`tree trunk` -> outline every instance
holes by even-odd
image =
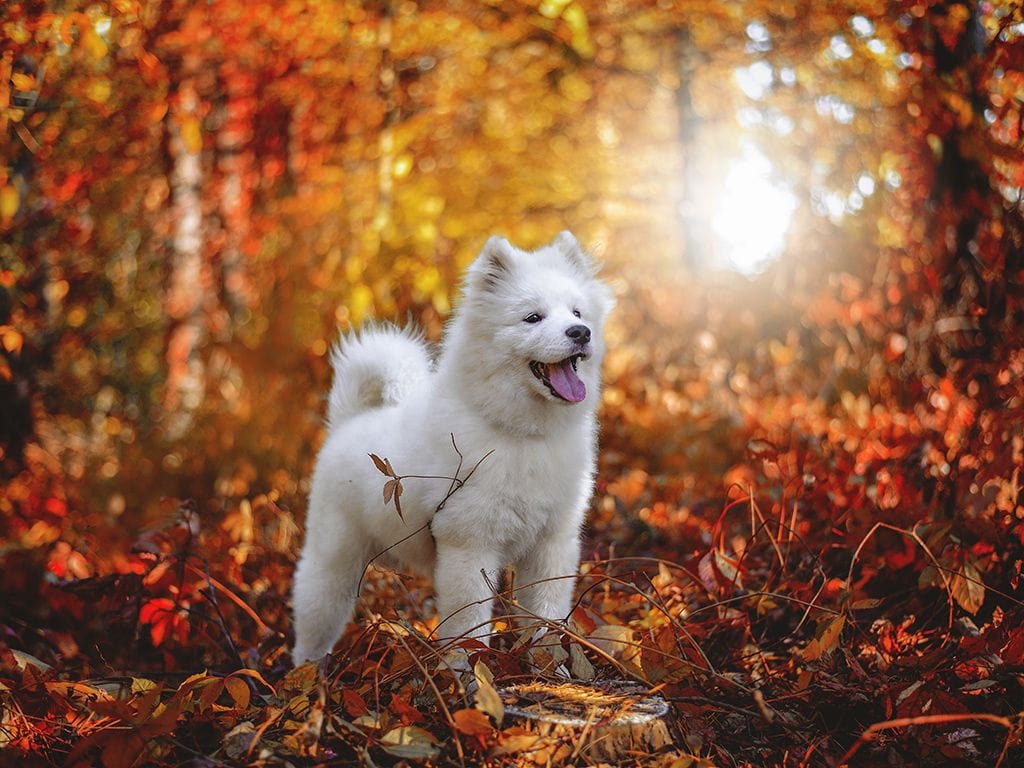
[[[164,402],[168,435],[172,440],[182,437],[189,427],[202,400],[204,387],[204,368],[199,348],[203,338],[202,309],[203,284],[202,253],[201,161],[202,139],[198,112],[199,100],[194,80],[187,76],[181,84],[169,115],[168,127],[173,168],[171,180],[174,221],[173,249],[170,280],[165,305],[171,324],[166,353],[168,370]]]
[[[219,199],[220,216],[224,230],[220,253],[221,280],[224,303],[233,321],[251,304],[252,288],[244,260],[243,245],[248,234],[252,210],[252,191],[244,181],[245,172],[255,165],[255,157],[251,147],[253,114],[256,99],[252,75],[233,62],[223,66],[223,87],[225,98],[220,125],[217,135],[218,169],[220,178]],[[231,324],[227,324],[226,331],[230,331]]]
[[[517,721],[531,734],[536,735],[536,741],[524,740],[516,744],[535,757],[544,751],[547,762],[554,764],[585,759],[586,763],[607,762],[614,765],[628,762],[636,753],[651,754],[671,745],[672,741],[665,719],[670,708],[662,697],[648,695],[644,687],[630,681],[614,680],[588,684],[569,682],[558,684],[539,682],[500,689],[506,719]],[[494,755],[511,753],[511,745],[498,744]]]
[[[691,83],[701,63],[700,54],[692,42],[688,30],[681,28],[676,33],[678,84],[675,101],[678,129],[678,142],[683,164],[681,197],[679,207],[684,236],[683,263],[691,272],[699,270],[700,266],[709,262],[713,255],[713,241],[708,224],[709,218],[700,194],[702,173],[698,163],[697,143],[702,120],[695,110],[692,99]]]

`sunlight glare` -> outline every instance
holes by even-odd
[[[773,167],[769,160],[751,144],[745,144],[740,157],[733,162],[725,177],[721,194],[712,221],[712,228],[718,239],[721,250],[729,267],[744,274],[751,275],[761,271],[767,264],[781,254],[797,201],[790,188],[772,179]]]

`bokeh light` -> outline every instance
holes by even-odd
[[[799,201],[786,185],[775,177],[774,168],[766,156],[750,142],[744,142],[740,156],[729,164],[715,207],[712,228],[718,239],[722,258],[729,267],[743,274],[754,274],[784,251],[786,236]]]

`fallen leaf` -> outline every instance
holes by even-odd
[[[977,613],[985,600],[985,587],[981,578],[981,574],[971,562],[965,562],[961,570],[953,576],[950,586],[954,599],[964,610],[973,615]]]
[[[493,717],[496,727],[501,727],[504,716],[504,705],[499,695],[493,685],[493,675],[482,661],[478,661],[474,667],[474,675],[477,685],[477,690],[475,696],[475,707]]]
[[[410,759],[435,759],[440,753],[435,737],[427,731],[416,726],[400,726],[390,730],[382,736],[380,741],[382,749],[389,754],[396,757]]]
[[[453,713],[453,717],[456,727],[461,733],[474,736],[485,735],[490,733],[494,730],[488,717],[485,713],[478,709],[461,709]]]

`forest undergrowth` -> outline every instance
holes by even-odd
[[[496,690],[530,680],[560,681],[559,664],[578,681],[633,680],[670,703],[671,747],[629,758],[637,765],[913,765],[925,756],[936,765],[1014,765],[1021,757],[1021,676],[1024,659],[1024,608],[1016,597],[1024,551],[1016,472],[979,490],[975,508],[944,516],[945,455],[927,449],[935,424],[879,410],[826,420],[844,439],[806,432],[800,440],[772,441],[768,428],[747,442],[747,460],[733,468],[723,491],[693,504],[694,490],[675,477],[612,464],[628,450],[610,430],[571,621],[534,643],[529,628],[539,624],[517,608],[513,573],[495,587],[499,612],[490,648],[466,640],[478,682],[467,688],[429,637],[436,621],[430,584],[371,567],[357,615],[328,664],[290,669],[288,593],[299,533],[294,517],[271,496],[242,499],[208,517],[200,502],[167,502],[165,521],[130,542],[99,526],[68,537],[61,500],[39,496],[35,523],[3,554],[2,761],[68,765],[363,764],[509,765],[590,763],[568,736],[545,737],[505,716]],[[32,546],[64,528],[64,539],[52,547]],[[813,426],[807,415],[788,428]]]

